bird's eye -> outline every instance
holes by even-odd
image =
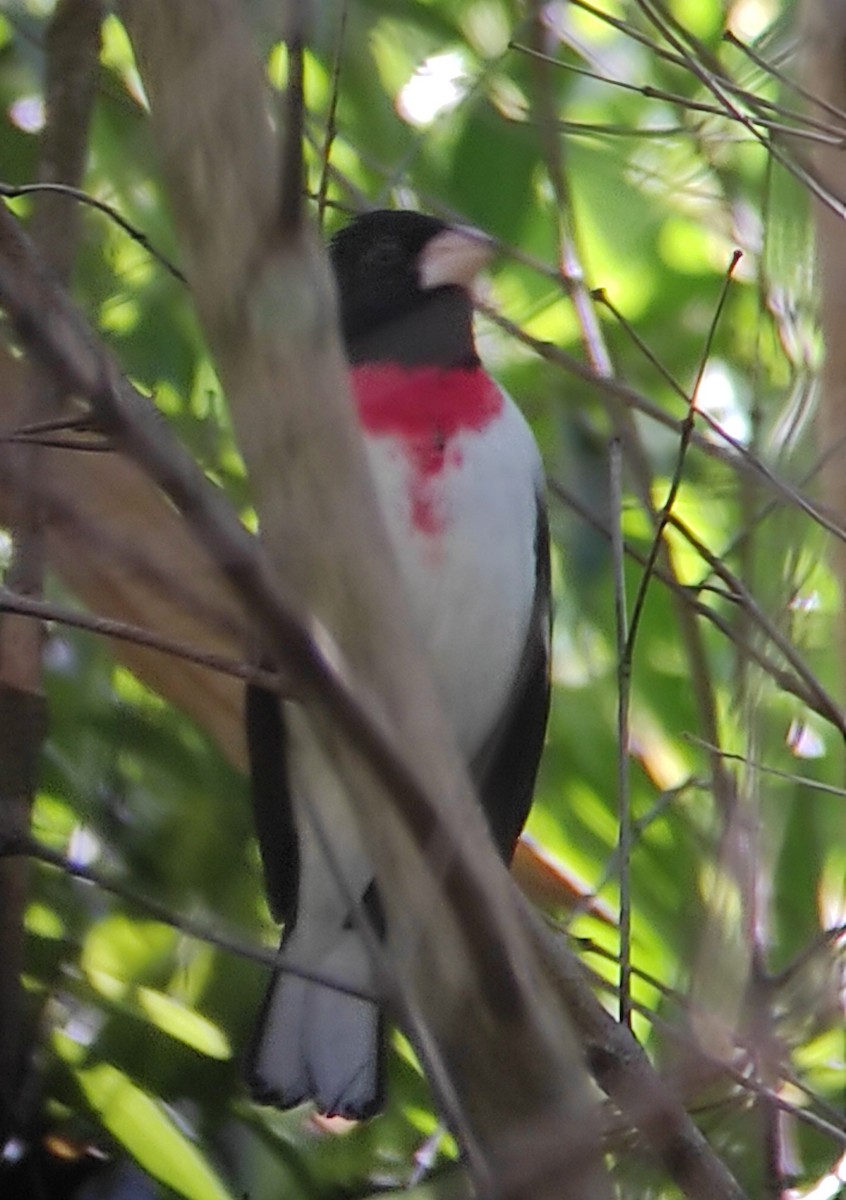
[[[382,273],[394,269],[400,265],[402,260],[402,250],[398,242],[391,238],[384,238],[374,243],[368,250],[363,259],[362,266],[366,272],[378,272]]]

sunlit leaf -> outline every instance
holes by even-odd
[[[75,1071],[88,1103],[101,1115],[105,1127],[129,1152],[143,1168],[187,1200],[232,1200],[232,1195],[192,1140],[186,1135],[175,1120],[156,1099],[138,1087],[124,1073],[107,1063]]]
[[[216,1026],[194,1010],[187,1007],[166,994],[147,987],[139,987],[136,994],[139,1005],[148,1015],[151,1021],[162,1031],[194,1048],[200,1053],[223,1060],[231,1057],[231,1049],[224,1033]]]

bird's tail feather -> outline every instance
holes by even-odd
[[[379,1006],[373,1001],[329,985],[308,980],[284,970],[273,975],[261,1012],[248,1061],[248,1080],[255,1099],[285,1108],[310,1099],[325,1113],[364,1120],[381,1106],[384,1088],[383,1041]],[[367,954],[355,929],[344,929],[330,950],[308,968],[328,979],[349,980],[351,985],[361,987],[366,970],[356,969]]]

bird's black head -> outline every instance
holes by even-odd
[[[341,325],[350,362],[389,360],[411,365],[471,365],[478,362],[473,341],[470,284],[490,255],[490,242],[475,231],[449,225],[436,218],[418,212],[378,210],[356,217],[331,240],[330,255],[340,294]]]

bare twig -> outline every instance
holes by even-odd
[[[61,605],[17,594],[4,587],[0,587],[0,612],[13,612],[43,621],[51,621],[113,639],[148,647],[227,675],[291,696],[291,692],[284,680],[277,673],[188,645],[180,640],[127,623],[71,610]]]
[[[543,53],[548,34],[543,5],[535,1],[530,28],[538,53],[532,60],[536,82],[534,104],[544,160],[556,203],[559,251],[559,270],[568,294],[574,306],[588,359],[595,373],[601,377],[610,378],[613,374],[612,364],[596,314],[593,297],[586,284],[578,248],[571,201],[564,166],[561,142],[557,135],[557,124],[548,56]]]
[[[805,681],[785,670],[766,656],[754,642],[741,639],[737,631],[715,610],[698,599],[700,588],[683,585],[658,565],[653,574],[694,612],[710,622],[729,640],[749,655],[778,686],[798,699],[811,710],[829,720],[829,703],[821,701]],[[585,506],[574,493],[558,480],[548,480],[550,491],[610,542],[612,533],[607,523]],[[646,563],[646,556],[626,543],[625,554],[643,567]],[[726,593],[733,601],[742,602],[742,597],[736,597],[729,586]]]
[[[631,1028],[631,920],[630,861],[632,841],[629,776],[629,719],[632,659],[627,652],[629,633],[626,598],[624,540],[622,529],[623,508],[622,445],[617,437],[610,442],[611,511],[614,515],[611,533],[614,579],[618,685],[617,716],[617,764],[618,834],[617,855],[620,873],[620,940],[619,1019],[626,1027]]]
[[[259,946],[190,916],[175,913],[170,907],[150,897],[140,894],[109,873],[93,866],[80,863],[29,837],[0,841],[0,861],[22,858],[39,862],[59,870],[66,876],[84,881],[121,900],[131,908],[137,909],[156,921],[197,940],[244,959],[269,966],[277,970],[319,983],[323,983],[335,990],[372,1000],[372,993],[352,986],[340,978],[306,970],[279,960],[278,950]]]
[[[741,111],[733,100],[722,73],[716,74],[688,50],[656,6],[648,0],[637,0],[638,7],[673,48],[688,70],[713,94],[723,107],[725,112],[745,127],[752,137],[764,147],[769,155],[778,162],[819,201],[842,218],[846,215],[846,204],[835,194],[828,189],[812,170],[787,153],[774,138],[764,136],[756,127],[754,120]]]
[[[321,157],[321,172],[316,200],[319,228],[323,229],[330,178],[330,161],[336,133],[337,109],[340,93],[340,80],[344,54],[348,6],[348,0],[342,0],[338,12],[330,90],[330,98],[326,121]]]
[[[741,255],[736,251],[726,276],[710,327],[687,412],[681,427],[679,444],[674,471],[667,497],[660,513],[645,567],[633,605],[625,654],[631,659],[651,577],[653,573],[662,544],[664,531],[671,518],[674,506],[682,481],[686,456],[693,435],[696,413],[696,397],[710,353],[714,335],[727,295],[727,291],[734,269]]]
[[[726,751],[717,747],[709,746],[700,739],[694,735],[688,734],[685,738],[694,744],[702,746],[710,752],[716,752],[729,761],[736,761],[757,772],[779,778],[796,785],[810,788],[819,792],[840,797],[846,799],[846,789],[806,776],[772,767],[747,755]]]
[[[771,62],[761,56],[746,42],[741,39],[732,30],[727,30],[723,36],[726,41],[740,50],[753,62],[769,75],[793,90],[796,94],[835,118],[839,124],[829,127],[835,130],[843,131],[843,127],[846,122],[846,111],[819,92],[803,87],[799,81],[780,70]],[[807,122],[812,122],[813,118],[806,114],[796,114]]]
[[[33,194],[51,193],[71,198],[104,214],[180,282],[186,282],[183,273],[161,252],[157,249],[143,231],[131,223],[112,205],[79,188],[65,184],[45,182],[23,185],[13,185],[0,183],[0,197],[11,198]]]
[[[624,80],[611,78],[542,53],[531,47],[512,42],[512,48],[570,73],[593,79],[619,90],[633,92],[646,98],[672,104],[686,111],[718,116],[730,122],[745,124],[740,116],[715,103],[695,100],[688,96],[650,85],[635,84]],[[775,120],[753,111],[742,115],[762,128],[812,142],[833,146],[843,146],[846,136],[842,127],[811,119],[806,115],[765,100],[750,92],[744,92],[736,86],[729,89],[740,100],[778,112],[794,120],[794,124]],[[556,121],[556,127],[569,130],[585,129],[597,133],[626,133],[630,136],[646,136],[690,133],[694,131],[691,124],[682,124],[672,128],[652,126],[646,129],[629,126],[618,127],[603,124],[587,125],[566,121]]]
[[[675,514],[670,514],[669,522],[697,552],[744,606],[757,625],[778,649],[814,698],[813,708],[822,715],[841,733],[846,732],[846,714],[807,665],[798,651],[764,611],[745,585],[725,564],[723,560],[711,551],[684,521]]]

